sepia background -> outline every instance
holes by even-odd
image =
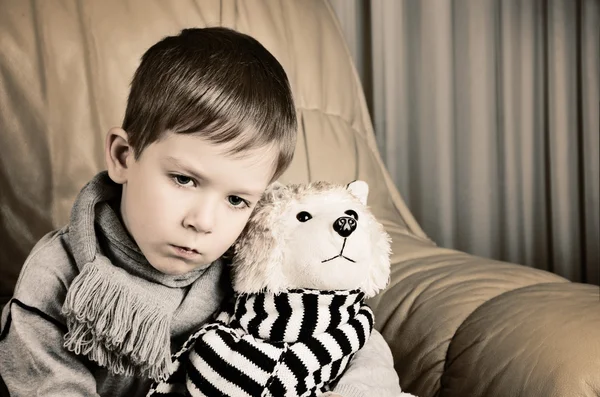
[[[329,0],[337,15],[363,84],[380,151],[393,179],[418,222],[438,245],[551,271],[574,281],[598,284],[600,270],[599,73],[600,1],[594,0]]]

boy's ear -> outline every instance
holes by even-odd
[[[106,160],[109,175],[112,180],[117,183],[122,184],[127,181],[128,161],[129,160],[133,159],[133,148],[129,145],[126,131],[121,128],[113,127],[107,132],[105,143],[105,162]]]

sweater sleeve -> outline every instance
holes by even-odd
[[[36,244],[21,270],[13,298],[4,308],[2,313],[0,339],[0,373],[12,397],[32,396],[69,397],[98,396],[95,377],[82,359],[63,347],[63,337],[67,329],[61,313],[61,308],[68,285],[75,275],[77,270],[66,249],[66,229],[47,234]]]
[[[34,308],[13,299],[4,309],[2,327],[2,332],[0,336],[0,374],[6,385],[11,397],[39,396],[50,397],[70,397],[97,396],[95,378],[77,356],[63,348],[63,326],[55,320]]]
[[[394,368],[393,359],[390,349],[380,333],[374,329],[369,339],[362,349],[357,352],[350,362],[346,370],[335,386],[333,392],[344,397],[369,397],[373,396],[382,397],[397,397],[401,395],[401,389],[399,383],[399,379]]]

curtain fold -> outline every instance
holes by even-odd
[[[379,148],[392,177],[415,217],[429,236],[440,245],[480,255],[552,271],[572,280],[597,284],[600,280],[600,155],[599,92],[600,2],[596,0],[354,0],[350,1],[330,0],[359,69],[372,115]]]

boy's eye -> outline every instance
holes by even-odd
[[[186,186],[190,184],[191,181],[192,183],[192,179],[183,175],[175,175],[174,177],[176,181],[179,185]]]
[[[233,206],[238,207],[245,203],[245,201],[241,198],[237,196],[229,196],[228,199],[229,203]]]

